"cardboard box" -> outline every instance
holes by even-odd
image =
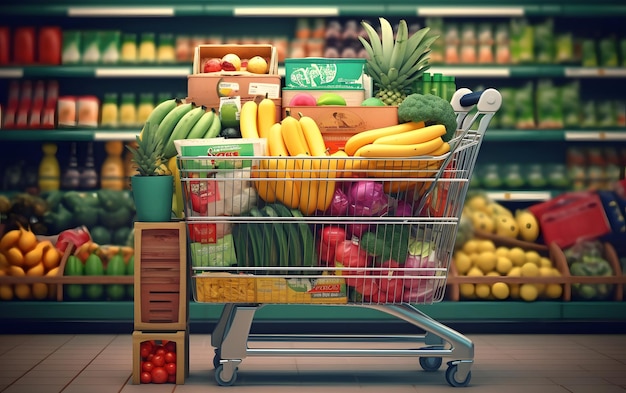
[[[267,60],[269,68],[268,75],[278,75],[278,62],[276,48],[271,45],[260,44],[250,45],[207,45],[198,45],[194,51],[194,58],[192,72],[194,74],[199,74],[203,73],[204,64],[208,59],[215,58],[221,58],[227,54],[235,54],[243,60],[251,58],[255,56],[261,56]],[[217,76],[238,76],[245,75],[250,76],[261,75],[252,73],[245,71],[221,71],[207,74]]]
[[[166,342],[171,342],[175,343],[176,353],[176,365],[175,384],[182,385],[185,383],[185,378],[189,377],[189,330],[186,326],[184,330],[159,332],[145,331],[134,330],[132,334],[132,357],[132,383],[136,385],[141,383],[141,365],[142,361],[141,352],[141,343],[148,341],[153,341],[158,345],[162,345]]]
[[[261,303],[280,303],[303,304],[347,304],[347,288],[344,279],[339,277],[329,277],[327,278],[313,278],[291,279],[276,277],[256,277],[256,302]]]
[[[274,101],[277,109],[277,119],[281,114],[281,77],[277,75],[256,75],[252,74],[244,75],[221,75],[218,73],[204,73],[200,74],[193,74],[188,76],[188,95],[187,99],[194,102],[198,105],[204,105],[209,108],[215,108],[217,111],[220,107],[220,99],[223,97],[232,97],[239,96],[242,104],[247,101],[266,96]]]
[[[256,303],[256,280],[254,276],[225,273],[205,272],[193,276],[194,282],[194,300],[198,302],[215,303]]]
[[[355,90],[335,89],[302,89],[282,88],[282,107],[287,108],[292,98],[299,93],[307,93],[318,99],[322,94],[329,93],[335,93],[341,95],[346,101],[347,106],[360,106],[362,102],[366,97],[366,93],[364,89]]]
[[[343,148],[347,140],[356,133],[368,130],[390,126],[397,125],[399,121],[397,111],[397,107],[393,106],[380,107],[364,106],[304,106],[297,107],[297,111],[314,119],[318,125],[324,138],[325,142],[331,153]]]

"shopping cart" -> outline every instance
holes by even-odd
[[[358,165],[350,161],[360,158],[349,157],[338,163],[336,157],[274,157],[262,154],[223,153],[226,149],[206,148],[207,154],[179,155],[178,160],[184,194],[194,300],[198,302],[225,303],[211,339],[216,352],[213,361],[217,383],[224,386],[235,384],[239,364],[248,356],[346,356],[417,357],[424,371],[436,371],[442,366],[442,358],[449,358],[445,378],[451,386],[467,386],[470,381],[475,347],[471,340],[428,316],[415,306],[442,301],[463,204],[482,140],[491,119],[502,103],[500,93],[492,88],[474,94],[468,89],[459,89],[451,102],[457,114],[458,131],[450,143],[450,153],[434,157],[360,159]],[[263,335],[250,333],[255,312],[266,305],[285,303],[361,307],[377,310],[410,323],[426,333],[418,335]],[[334,204],[326,211],[305,215],[284,195],[273,200],[261,191],[271,187],[275,196],[283,189],[301,189],[316,181],[318,186],[331,182],[335,185]],[[274,342],[286,340],[296,342],[361,341],[364,348],[340,349],[336,346],[291,348],[250,347],[252,341]],[[368,343],[423,342],[423,347],[404,349],[368,348]],[[231,144],[238,149],[236,139],[214,143]],[[284,184],[290,181],[298,185],[290,188]],[[312,194],[300,192],[300,200]],[[268,165],[271,160],[282,161],[277,165]],[[336,163],[337,171],[327,171]]]

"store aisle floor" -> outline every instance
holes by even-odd
[[[288,392],[301,393],[325,391],[330,392],[374,392],[397,393],[455,391],[489,393],[516,392],[550,393],[609,393],[626,391],[626,335],[467,335],[475,344],[475,363],[472,369],[472,380],[469,388],[451,388],[445,380],[445,364],[438,372],[423,372],[415,358],[365,358],[249,357],[240,365],[236,386],[219,388],[215,383],[212,362],[214,352],[208,335],[192,334],[190,338],[190,374],[184,385],[132,385],[132,335],[85,335],[0,335],[0,391],[8,393],[46,393],[53,392],[76,393],[132,393],[137,392],[170,393],[190,393],[222,390],[229,393],[246,392]],[[296,345],[288,342],[280,344],[288,347]],[[340,343],[346,346],[357,344]]]

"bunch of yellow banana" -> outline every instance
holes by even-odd
[[[267,95],[258,103],[254,100],[245,102],[242,106],[240,112],[240,126],[241,136],[244,138],[267,138],[268,136],[270,127],[277,122],[276,113],[276,107],[274,101],[268,98]]]
[[[368,158],[364,160],[352,160],[351,169],[356,172],[365,172],[366,176],[381,177],[427,177],[433,175],[440,166],[443,160],[436,159],[432,160],[416,159],[417,157],[434,156],[440,156],[451,151],[448,143],[443,141],[442,137],[445,133],[445,126],[441,125],[424,126],[422,122],[410,122],[392,126],[365,131],[354,135],[346,142],[345,149],[348,154],[354,157]]]
[[[268,202],[279,201],[291,208],[297,208],[304,214],[309,215],[314,214],[316,210],[324,211],[329,208],[335,189],[338,174],[337,170],[343,168],[347,154],[342,151],[329,154],[318,125],[311,117],[300,114],[299,120],[289,114],[279,123],[277,122],[270,127],[267,135],[269,151],[269,156],[278,158],[262,160],[260,164],[261,171],[266,179],[257,181],[257,190],[261,198]]]

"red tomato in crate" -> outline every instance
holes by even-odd
[[[145,372],[150,372],[154,369],[154,365],[152,362],[148,361],[144,361],[142,362],[141,363],[141,370]]]
[[[148,342],[142,342],[140,345],[140,355],[142,359],[147,359],[148,357],[152,352],[152,347],[150,343]]]
[[[158,384],[166,383],[168,381],[168,377],[169,375],[164,367],[156,367],[151,371],[152,382]]]
[[[166,364],[169,363],[175,363],[176,361],[176,353],[172,352],[167,352],[164,356],[164,357]]]
[[[176,353],[176,342],[172,341],[170,341],[164,344],[165,349],[169,352]]]
[[[156,347],[153,352],[154,352],[155,355],[164,355],[168,352],[167,351],[163,346],[160,345]]]
[[[166,365],[164,366],[167,373],[171,376],[176,374],[176,363],[166,363]]]
[[[145,372],[145,371],[140,373],[140,382],[143,384],[148,384],[152,382],[152,377],[150,372]]]
[[[157,354],[152,358],[152,363],[153,363],[155,367],[163,367],[165,364],[165,359],[163,355]]]
[[[174,374],[170,375],[168,375],[168,377],[167,382],[170,383],[176,383],[176,375]]]

